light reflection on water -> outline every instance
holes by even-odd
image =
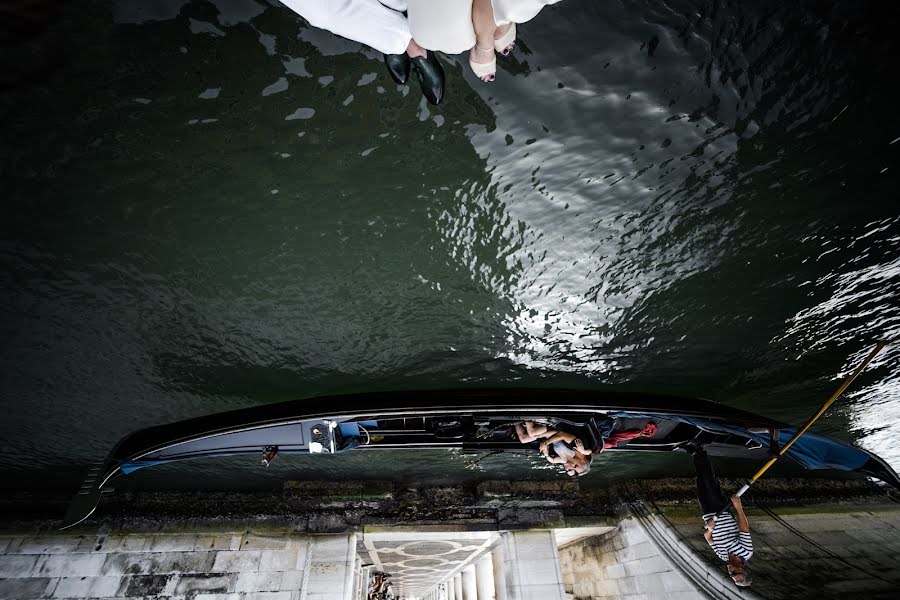
[[[775,342],[784,341],[794,345],[800,359],[806,354],[837,346],[849,339],[871,343],[850,354],[841,371],[834,376],[835,387],[862,362],[878,340],[896,341],[880,352],[867,369],[875,373],[864,376],[870,383],[848,393],[841,403],[846,403],[851,431],[862,447],[879,455],[896,469],[900,468],[900,455],[896,433],[891,426],[900,416],[900,376],[897,368],[900,352],[896,343],[900,337],[900,238],[897,234],[900,216],[866,224],[857,235],[845,240],[826,240],[822,245],[828,248],[814,259],[823,261],[833,252],[843,250],[850,255],[839,269],[828,272],[815,280],[803,282],[802,287],[810,290],[810,297],[822,290],[823,300],[800,311],[788,321],[787,330]]]

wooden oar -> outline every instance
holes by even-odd
[[[865,368],[881,351],[885,347],[895,340],[879,342],[861,364],[848,376],[814,416],[810,418],[804,426],[779,450],[778,454],[774,456],[765,463],[748,482],[737,491],[736,496],[740,497],[780,458],[786,454],[788,450],[816,421],[847,388]],[[730,503],[717,512],[717,517],[728,508]]]

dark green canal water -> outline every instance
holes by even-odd
[[[135,428],[241,407],[334,393],[467,386],[535,386],[667,392],[704,397],[796,423],[806,420],[876,341],[900,333],[900,113],[897,109],[898,18],[879,2],[562,1],[520,28],[520,46],[490,86],[475,79],[462,57],[445,57],[446,102],[427,107],[417,89],[391,83],[377,53],[309,26],[277,2],[254,0],[28,3],[4,19],[0,97],[2,199],[0,257],[0,467],[5,485],[67,485]],[[463,456],[434,453],[381,457],[360,453],[327,462],[284,460],[262,473],[253,459],[160,470],[133,479],[145,485],[273,485],[285,477],[367,476],[416,482],[516,476],[555,477],[535,460],[498,457],[466,471]],[[900,349],[885,351],[815,430],[854,441],[900,467]],[[687,460],[636,460],[618,456],[594,466],[594,480],[688,472]],[[724,465],[742,475],[754,465]]]

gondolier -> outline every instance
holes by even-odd
[[[742,507],[740,497],[733,495],[729,501],[725,499],[708,455],[695,440],[684,445],[684,449],[692,455],[697,478],[697,491],[705,525],[704,537],[719,559],[726,563],[729,575],[737,586],[750,586],[751,576],[748,561],[752,558],[753,548],[749,524]],[[718,514],[728,504],[732,505],[734,516],[729,509]]]

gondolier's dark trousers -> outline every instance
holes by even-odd
[[[709,458],[706,452],[701,450],[693,454],[694,465],[697,477],[697,488],[698,498],[704,515],[711,513],[716,513],[729,503],[724,497],[719,483]]]

